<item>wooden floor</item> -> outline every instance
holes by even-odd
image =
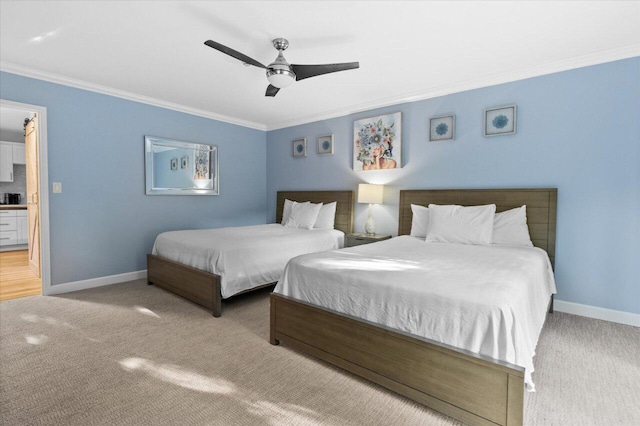
[[[28,250],[20,250],[16,251],[0,252],[0,301],[13,299],[41,294],[41,279],[34,274],[30,269],[28,265]]]

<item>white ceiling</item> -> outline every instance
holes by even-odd
[[[4,106],[0,106],[0,130],[8,131],[15,133],[24,134],[24,122],[25,118],[30,118],[33,114],[20,110]]]
[[[137,1],[1,1],[0,6],[0,67],[4,70],[130,98],[261,129],[272,129],[406,101],[411,101],[572,68],[640,55],[640,3],[601,1],[421,2],[349,1],[335,2],[285,1],[235,2]],[[203,44],[206,39],[217,41],[268,65],[278,55],[270,41],[283,36],[291,43],[284,55],[290,63],[305,64],[360,61],[360,69],[306,79],[280,91],[274,99],[263,95],[268,84],[263,69],[248,66]]]

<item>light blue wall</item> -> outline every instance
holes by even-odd
[[[0,98],[47,107],[49,182],[62,182],[63,194],[49,193],[52,285],[146,269],[146,254],[150,252],[157,233],[169,230],[232,226],[264,223],[266,207],[266,136],[264,132],[91,92],[6,73],[0,73]],[[220,158],[220,196],[145,196],[144,139],[145,134],[218,146]]]
[[[48,107],[49,182],[63,182],[63,194],[50,194],[52,285],[146,269],[145,257],[158,233],[168,230],[257,224],[275,220],[275,199],[277,190],[320,189],[356,189],[358,182],[387,183],[384,206],[376,206],[375,216],[379,232],[397,233],[398,190],[416,188],[555,187],[559,189],[556,273],[560,300],[631,312],[640,312],[640,227],[640,57],[367,112],[269,132],[264,132],[7,73],[0,73],[0,98]],[[212,197],[144,195],[144,134],[218,145],[220,149],[221,195]],[[403,113],[403,170],[353,173],[352,168],[352,128],[354,120],[397,110]],[[517,103],[518,107],[518,135],[484,139],[481,135],[483,108]],[[456,113],[456,141],[427,143],[428,117],[450,112]],[[335,134],[335,156],[316,155],[316,136]],[[291,140],[301,137],[308,137],[308,157],[300,159],[291,158]],[[356,230],[360,231],[366,219],[366,205],[356,205]]]
[[[267,132],[267,198],[270,220],[275,219],[275,195],[277,190],[324,189],[356,189],[359,182],[383,183],[389,185],[385,195],[385,204],[376,208],[374,213],[379,232],[397,234],[398,190],[405,189],[558,187],[558,214],[556,267],[557,299],[640,314],[640,58],[624,60],[371,111],[274,131]],[[398,170],[359,172],[352,171],[353,120],[397,111],[402,111],[403,145],[402,150],[404,168]],[[514,104],[518,107],[517,135],[482,138],[483,108]],[[428,117],[451,112],[456,114],[456,140],[452,142],[427,142]],[[316,137],[331,133],[335,134],[335,156],[317,156]],[[292,154],[292,139],[308,138],[307,157],[293,159]],[[366,205],[356,205],[356,231],[362,231],[366,217]]]

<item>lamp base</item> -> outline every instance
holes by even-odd
[[[365,224],[365,233],[370,236],[374,235],[376,234],[376,230],[375,221],[370,217],[369,217]]]

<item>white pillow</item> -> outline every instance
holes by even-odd
[[[336,208],[337,206],[337,202],[333,202],[326,204],[322,204],[317,218],[313,228],[320,229],[334,229]]]
[[[493,239],[492,244],[529,246],[533,246],[530,237],[529,230],[527,225],[526,210],[526,205],[499,213],[496,213],[494,218]]]
[[[288,199],[285,199],[281,224],[285,226],[288,221],[291,214],[292,205],[297,203]],[[310,202],[306,202],[307,204]]]
[[[428,225],[429,217],[429,212],[428,208],[420,205],[411,204],[412,213],[413,213],[410,236],[415,237],[421,238],[425,238],[427,234]]]
[[[294,202],[291,211],[291,213],[285,226],[289,227],[307,229],[312,229],[315,223],[322,205],[323,204],[299,203]]]
[[[488,245],[492,243],[493,227],[496,206],[495,204],[480,206],[475,206],[465,207],[457,205],[439,205],[429,204],[429,220],[426,239],[427,242],[439,242],[480,245]]]

